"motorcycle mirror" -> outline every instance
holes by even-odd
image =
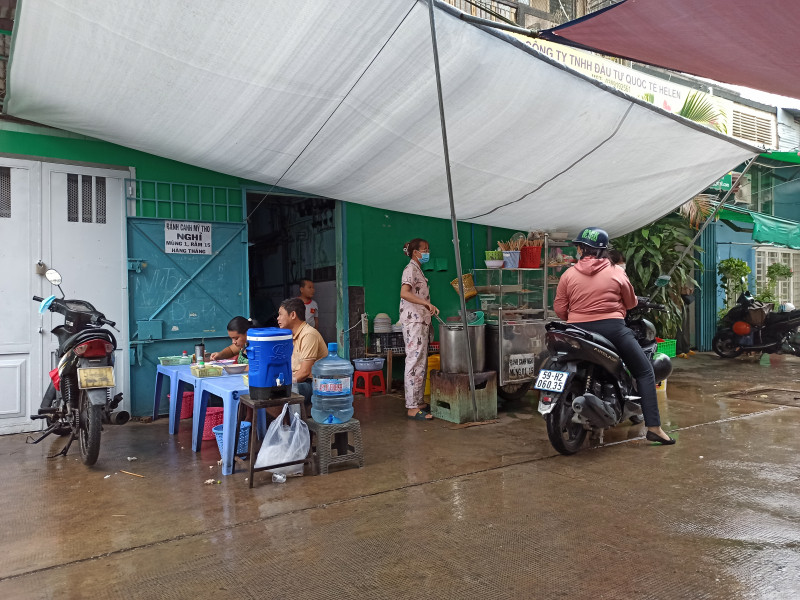
[[[62,278],[59,272],[54,269],[50,269],[45,272],[45,276],[48,281],[52,284],[58,286],[62,283]]]
[[[50,283],[57,286],[62,295],[62,300],[65,296],[62,287],[61,289],[62,278],[60,274],[57,270],[53,269],[49,269],[45,272],[45,276]]]

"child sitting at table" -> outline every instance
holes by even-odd
[[[218,352],[212,353],[210,357],[212,361],[229,359],[235,357],[238,364],[248,364],[248,359],[245,350],[247,343],[247,332],[253,325],[251,321],[241,316],[236,316],[227,324],[227,332],[233,344]]]

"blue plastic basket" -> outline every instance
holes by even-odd
[[[243,420],[240,424],[240,432],[236,451],[235,454],[247,454],[249,447],[249,440],[251,423]],[[217,425],[212,430],[216,438],[216,439],[220,453],[222,456],[223,442],[223,425]]]

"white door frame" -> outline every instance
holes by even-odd
[[[3,246],[0,250],[0,260],[12,262],[23,261],[23,268],[19,271],[26,274],[19,280],[0,282],[3,287],[14,296],[10,301],[16,305],[25,306],[30,310],[23,313],[27,315],[27,337],[22,339],[0,339],[0,354],[6,357],[0,366],[16,371],[18,377],[16,395],[13,400],[17,405],[17,414],[0,419],[0,435],[36,430],[41,427],[41,422],[32,422],[29,417],[31,408],[38,407],[43,393],[42,382],[42,336],[37,331],[41,323],[31,296],[43,294],[42,278],[35,274],[35,264],[42,257],[41,216],[41,162],[0,157],[0,166],[28,171],[27,197],[12,196],[12,216],[15,207],[26,204],[28,212],[28,223],[24,225],[28,245],[20,247]]]
[[[97,307],[114,321],[119,332],[114,332],[118,342],[118,347],[115,358],[115,364],[118,375],[122,373],[123,385],[115,391],[122,391],[124,395],[123,403],[117,408],[130,411],[130,384],[128,279],[127,262],[127,208],[125,198],[125,178],[135,178],[134,170],[110,169],[79,166],[71,164],[42,163],[41,169],[42,219],[42,228],[41,237],[47,264],[58,268],[58,257],[53,256],[51,247],[53,219],[50,182],[52,173],[64,173],[120,179],[122,196],[118,198],[120,214],[118,226],[119,251],[122,260],[117,273],[117,283],[122,291],[120,313],[115,312],[116,307]],[[42,352],[43,361],[50,360],[57,346],[50,335],[42,336],[43,343]],[[61,320],[53,321],[53,313],[48,313],[45,318],[47,333]],[[45,279],[44,283],[49,291],[51,287]],[[92,303],[92,297],[82,298]],[[56,292],[42,294],[46,296]],[[107,202],[113,201],[107,197]]]

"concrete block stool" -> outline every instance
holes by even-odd
[[[377,370],[375,371],[355,371],[353,381],[353,394],[362,393],[369,398],[374,393],[386,394],[386,387],[383,370]]]
[[[308,423],[303,396],[295,394],[285,397],[262,399],[252,399],[250,395],[243,395],[239,397],[240,407],[236,425],[235,440],[239,440],[239,428],[242,420],[247,420],[255,424],[255,410],[276,407],[281,407],[285,404],[299,405],[301,418]],[[255,468],[256,458],[263,442],[257,443],[257,427],[251,426],[249,446],[250,450],[249,463],[249,488],[253,488],[253,481],[254,473],[267,470],[271,470],[276,468],[300,464],[310,464],[313,474],[317,468],[312,457],[311,444],[305,459]]]
[[[335,424],[322,424],[310,419],[306,419],[311,435],[311,440],[312,451],[316,449],[315,458],[317,474],[327,474],[330,465],[357,460],[359,468],[364,466],[363,450],[360,423],[357,419],[350,419],[347,423]],[[348,445],[348,433],[352,433],[353,445]],[[337,455],[332,457],[332,451],[335,447]]]

